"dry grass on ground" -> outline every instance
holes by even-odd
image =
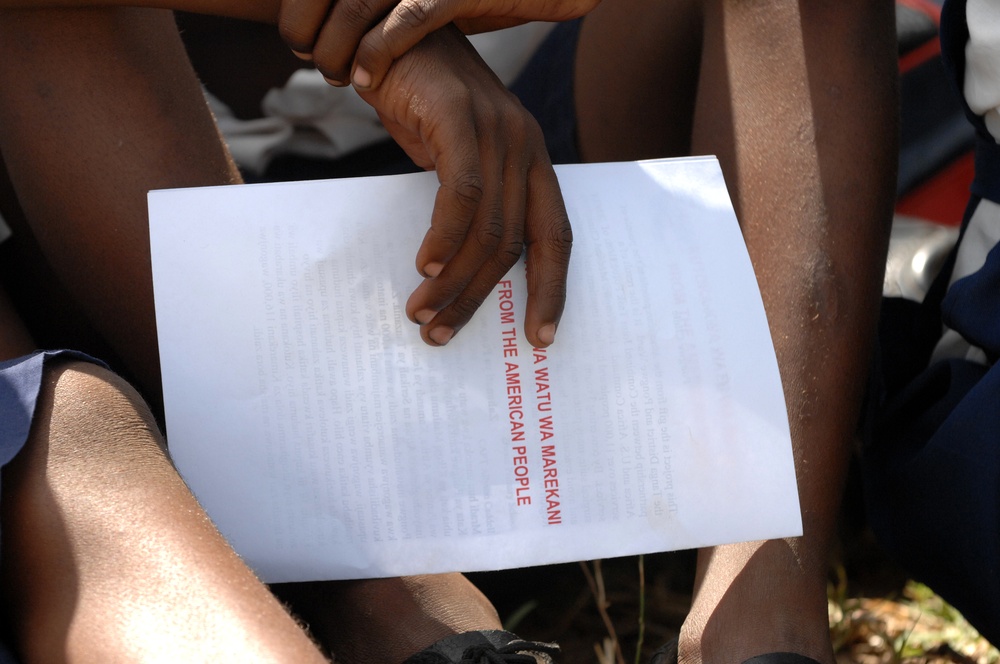
[[[838,591],[832,591],[830,603],[831,631],[840,664],[937,664],[954,662],[968,664],[993,664],[1000,661],[1000,653],[976,632],[958,612],[925,586],[909,581],[898,598],[843,597]]]
[[[493,598],[509,627],[527,637],[558,641],[563,649],[565,664],[645,664],[655,649],[677,634],[690,600],[690,580],[693,575],[693,558],[686,552],[644,558],[628,558],[585,564],[563,565],[474,576],[474,580]],[[839,664],[1000,664],[1000,654],[968,625],[960,614],[924,586],[904,580],[895,569],[868,569],[861,583],[849,582],[842,566],[830,584],[829,603],[831,634]]]

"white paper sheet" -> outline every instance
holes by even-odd
[[[466,327],[444,349],[425,346],[402,310],[419,279],[412,262],[426,228],[436,188],[435,174],[161,191],[149,195],[154,284],[169,446],[179,469],[225,536],[266,581],[355,578],[505,568],[645,553],[800,534],[801,526],[787,420],[777,368],[757,286],[716,159],[693,159],[558,167],[575,238],[567,305],[555,343],[548,351],[534,351],[523,338],[524,266],[516,266]]]

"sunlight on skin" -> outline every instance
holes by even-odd
[[[693,152],[719,154],[760,286],[780,368],[788,411],[803,518],[804,538],[724,546],[701,552],[695,603],[682,631],[681,662],[737,662],[765,652],[795,651],[832,664],[825,591],[828,558],[868,369],[895,178],[894,105],[896,47],[891,37],[891,3],[845,3],[837,6],[781,0],[764,3],[707,0],[701,90],[695,117]]]
[[[48,625],[57,629],[58,615],[65,616],[65,653],[70,661],[128,660],[133,661],[287,661],[320,663],[325,661],[302,630],[229,547],[193,498],[149,430],[150,422],[131,408],[139,399],[134,393],[115,392],[89,364],[79,371],[64,370],[55,386],[55,400],[61,405],[51,416],[49,445],[34,442],[23,462],[36,465],[29,476],[43,485],[38,495],[45,496],[41,514],[52,515],[43,533],[66,551],[57,566],[66,579],[49,598]],[[60,647],[50,631],[47,648]]]
[[[681,664],[741,662],[761,653],[794,650],[832,664],[825,590],[827,559],[868,368],[895,186],[895,78],[897,72],[891,1],[848,0],[840,3],[724,0],[634,1],[630,3],[603,3],[583,22],[578,49],[576,82],[580,152],[586,160],[610,161],[685,154],[718,155],[757,275],[777,355],[788,409],[806,538],[724,546],[700,551],[695,602],[680,634]],[[620,43],[643,44],[642,48],[620,49]]]
[[[74,618],[69,627],[69,644],[91,642],[102,626],[91,624],[82,616],[100,615],[119,628],[108,632],[107,652],[125,654],[136,661],[163,662],[241,659],[251,660],[280,658],[272,644],[284,640],[289,651],[298,644],[300,661],[323,661],[289,617],[224,544],[207,519],[179,491],[174,503],[186,508],[188,533],[196,521],[201,534],[196,540],[180,538],[170,525],[172,516],[157,507],[156,496],[144,496],[145,491],[114,491],[105,499],[86,504],[86,518],[98,520],[105,535],[100,542],[87,541],[83,546],[100,545],[102,555],[87,554],[86,559],[98,564],[81,565],[80,594]],[[130,528],[126,524],[134,523],[163,524],[167,527]],[[122,504],[134,507],[131,514],[120,513]],[[84,506],[66,507],[79,512]]]
[[[723,42],[726,46],[726,68],[729,72],[733,134],[770,136],[773,142],[768,151],[777,156],[767,167],[755,169],[748,179],[747,170],[736,169],[738,180],[735,188],[740,191],[752,191],[761,186],[760,173],[771,173],[775,181],[766,190],[782,190],[804,173],[819,174],[821,170],[809,86],[809,75],[802,32],[794,29],[781,31],[782,39],[767,56],[781,61],[774,69],[782,70],[789,84],[784,87],[784,96],[763,107],[771,110],[771,114],[761,113],[760,92],[768,84],[758,81],[774,75],[774,70],[740,71],[757,65],[747,61],[739,45],[746,37],[738,33],[746,28],[746,22],[736,22],[729,13],[723,15]],[[798,215],[800,222],[813,221],[805,232],[823,238],[816,246],[825,246],[827,233],[826,215],[821,202],[810,195],[811,188],[801,192],[802,200],[796,204],[794,195],[784,198],[795,207],[785,212],[774,209],[781,198],[742,200],[743,213],[760,219],[765,211],[756,212],[755,208],[763,206],[776,216],[780,214]],[[741,569],[762,546],[762,541],[728,547],[713,557],[714,565],[729,564]],[[802,20],[797,1],[784,2],[787,25],[802,25]],[[765,300],[800,300],[810,294],[767,291],[761,290]],[[798,537],[785,540],[801,571],[803,565]],[[801,445],[794,445],[796,470],[800,476],[805,462]],[[773,21],[767,12],[763,12],[755,28],[766,32]],[[777,126],[796,130],[793,136],[783,136],[773,129]],[[710,600],[713,605],[721,601],[721,595]],[[798,239],[797,235],[785,238],[792,243]],[[789,252],[797,252],[801,246],[788,248]],[[761,262],[751,257],[757,270]],[[789,144],[797,145],[794,151],[786,149]],[[827,261],[819,258],[816,263],[823,266]],[[724,564],[718,560],[720,555],[729,561]],[[728,577],[713,571],[711,576]],[[788,155],[794,155],[795,160],[787,160]],[[717,595],[724,589],[714,589]],[[809,182],[818,191],[820,187]]]

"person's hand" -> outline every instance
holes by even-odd
[[[464,36],[452,25],[433,33],[394,63],[380,88],[360,95],[377,110],[386,128],[419,166],[437,171],[439,186],[429,229],[416,256],[416,268],[426,279],[407,300],[406,315],[421,326],[421,337],[431,345],[445,345],[468,320],[527,248],[527,306],[523,325],[527,340],[537,348],[551,344],[564,306],[572,233],[559,187],[537,123],[486,66]]]
[[[430,33],[454,21],[468,34],[506,27],[528,21],[562,21],[580,17],[596,7],[601,0],[335,0],[331,9],[329,0],[280,0],[279,31],[291,49],[302,57],[312,59],[317,68],[333,85],[345,85],[352,81],[358,89],[374,89],[379,86],[392,63]]]

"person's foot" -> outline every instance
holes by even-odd
[[[834,657],[830,641],[826,594],[826,561],[804,560],[797,548],[798,539],[728,545],[699,551],[699,571],[693,605],[682,627],[678,642],[678,664],[731,664],[769,653],[798,653],[823,664],[834,664]]]
[[[779,652],[756,656],[744,661],[742,664],[819,664],[815,660],[809,657],[793,653]],[[648,664],[678,664],[677,638],[669,642],[656,651],[649,660]]]
[[[355,581],[284,584],[271,588],[307,626],[313,636],[327,652],[335,655],[337,660],[359,664],[382,664],[402,662],[414,654],[451,635],[478,630],[502,630],[502,625],[492,604],[473,584],[458,573]]]
[[[537,664],[553,664],[553,656],[557,654],[559,648],[555,644],[525,641],[513,634],[502,630],[478,630],[454,635],[445,638],[407,659],[403,664],[457,664],[473,662],[486,664],[504,662],[523,664],[530,662]]]

